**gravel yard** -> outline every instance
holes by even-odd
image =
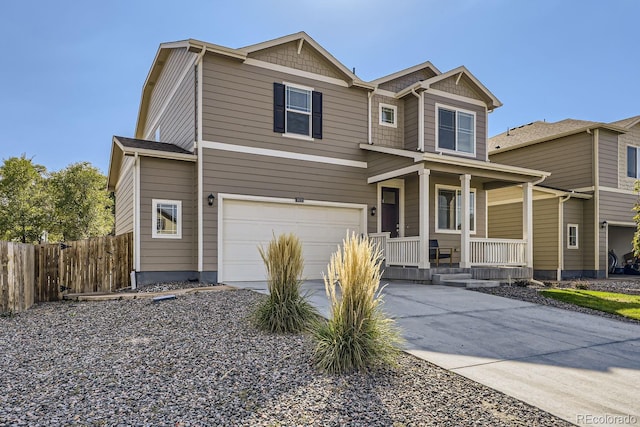
[[[255,331],[245,320],[250,308],[262,296],[249,291],[225,291],[192,293],[156,304],[147,299],[99,302],[64,302],[40,304],[17,316],[0,318],[0,362],[3,368],[0,377],[0,425],[147,425],[188,426],[192,425],[267,426],[320,425],[402,426],[417,425],[457,426],[476,425],[501,426],[561,426],[570,424],[527,404],[408,355],[402,355],[398,366],[340,377],[318,373],[309,364],[311,344],[308,338],[300,335],[278,336]]]
[[[610,318],[626,322],[636,323],[640,323],[640,321],[613,314],[574,305],[543,296],[538,291],[544,289],[549,289],[553,286],[559,288],[578,288],[582,289],[640,295],[640,279],[619,277],[612,280],[582,280],[555,282],[547,283],[550,287],[531,285],[527,286],[523,286],[516,284],[508,285],[492,288],[475,288],[471,290],[490,294],[564,309],[578,312]]]

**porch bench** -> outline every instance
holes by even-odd
[[[430,261],[435,260],[437,268],[439,265],[439,261],[442,259],[449,259],[449,267],[452,267],[452,263],[453,253],[454,249],[450,247],[440,247],[437,239],[429,239],[429,257]]]

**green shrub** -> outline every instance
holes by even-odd
[[[253,314],[253,318],[257,327],[263,330],[280,333],[299,332],[307,328],[310,322],[316,318],[317,312],[300,293],[304,263],[302,252],[302,246],[298,238],[292,234],[284,234],[272,239],[266,249],[259,247],[258,249],[267,269],[269,297],[257,306]]]
[[[327,274],[324,278],[325,286],[331,305],[331,318],[326,322],[319,322],[314,325],[313,336],[315,340],[314,363],[318,368],[333,373],[343,373],[362,369],[378,363],[393,363],[398,353],[397,346],[403,342],[393,320],[385,316],[381,309],[383,302],[380,285],[381,273],[381,253],[375,244],[367,239],[358,237],[354,234],[343,240],[343,248],[332,255]]]

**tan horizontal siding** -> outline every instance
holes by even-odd
[[[159,122],[160,130],[160,140],[163,142],[169,142],[190,151],[193,149],[193,145],[196,138],[195,133],[195,71],[191,71],[180,85],[178,90],[172,99],[165,112],[161,117]]]
[[[559,259],[558,255],[559,235],[558,237],[559,221],[559,209],[558,205],[559,201],[557,198],[542,200],[533,200],[533,228],[534,250],[534,268],[540,270],[555,270],[559,267],[558,263]]]
[[[419,177],[417,173],[414,173],[404,179],[405,183],[405,237],[415,236],[419,236],[419,215],[420,205],[419,182]]]
[[[618,134],[601,129],[599,131],[599,177],[600,185],[614,188],[618,188]]]
[[[486,160],[486,147],[487,117],[486,108],[476,105],[431,94],[427,91],[425,94],[425,151],[433,153],[437,152],[436,141],[437,128],[436,127],[436,104],[462,109],[475,112],[476,120],[475,138],[476,140],[476,154],[475,158],[479,160]]]
[[[635,204],[638,200],[638,196],[634,194],[623,194],[615,192],[609,192],[601,189],[599,193],[600,195],[600,221],[604,221],[633,222],[634,211],[633,210]]]
[[[121,177],[116,187],[115,196],[115,235],[125,234],[133,231],[133,222],[134,174],[134,168],[131,167],[134,161],[133,157],[124,157],[121,170],[126,172]]]
[[[414,165],[415,163],[413,159],[405,157],[373,152],[368,152],[366,160],[367,162],[367,176],[373,176],[393,171],[399,169]]]
[[[411,150],[417,150],[419,144],[418,137],[418,114],[419,100],[412,95],[403,98],[404,106],[404,112],[405,116],[404,121],[404,149]]]
[[[145,125],[144,126],[144,135],[150,134],[148,133],[155,130],[151,128],[157,118],[163,105],[177,83],[179,78],[189,62],[193,60],[194,53],[188,52],[187,48],[180,48],[178,49],[172,49],[168,56],[159,78],[155,84],[149,102],[149,107]]]
[[[634,190],[636,179],[632,177],[627,177],[627,147],[632,146],[640,148],[640,124],[636,124],[626,133],[618,136],[618,184],[619,188],[627,190]]]
[[[583,269],[588,270],[594,270],[595,266],[595,234],[594,230],[595,216],[595,212],[594,207],[595,203],[593,199],[583,201],[583,225],[581,232],[581,241],[584,242],[583,261]]]
[[[203,113],[203,134],[205,140],[256,147],[356,160],[364,160],[365,155],[358,145],[367,141],[367,96],[365,91],[355,88],[349,88],[253,66],[222,58],[207,55],[204,62]],[[323,93],[323,138],[310,141],[284,137],[280,133],[273,133],[273,82],[284,82],[307,86]]]
[[[141,194],[140,217],[141,271],[190,271],[197,270],[197,214],[195,198],[197,183],[195,163],[142,157],[140,161],[140,190]],[[158,199],[177,200],[182,202],[182,239],[164,239],[152,238],[152,199]]]
[[[376,186],[366,184],[366,169],[256,155],[231,152],[219,150],[204,149],[204,199],[211,191],[215,194],[224,193],[267,197],[286,198],[293,201],[296,197],[312,200],[364,204],[371,207],[376,204]],[[207,206],[205,199],[204,214],[204,270],[217,270],[217,233],[218,227],[217,208]],[[376,218],[368,215],[368,227],[370,232],[375,232]]]
[[[551,176],[545,178],[544,185],[557,188],[568,189],[587,187],[594,185],[592,167],[593,162],[592,147],[592,135],[584,133],[528,146],[513,150],[491,155],[490,160],[494,162],[551,172]]]
[[[522,203],[512,203],[493,206],[489,206],[488,211],[488,238],[515,239],[522,239],[522,227],[523,223],[522,216]]]

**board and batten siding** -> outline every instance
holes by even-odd
[[[367,141],[368,124],[367,120],[368,102],[366,91],[354,87],[350,88],[241,63],[230,59],[205,54],[203,70],[203,138],[207,141],[218,142],[353,160],[364,161],[366,154],[359,148],[359,144]],[[273,82],[297,84],[309,87],[323,94],[323,138],[312,141],[284,136],[273,131]]]
[[[580,188],[593,186],[593,152],[592,135],[585,132],[563,138],[527,146],[520,148],[490,155],[490,160],[493,162],[551,172],[550,176],[545,179],[544,184],[546,186],[564,189]]]
[[[195,162],[170,160],[146,157],[140,157],[140,231],[141,271],[197,271],[197,214],[195,197],[197,180]],[[176,200],[182,202],[182,239],[152,238],[152,199]]]
[[[217,194],[221,193],[289,199],[293,202],[298,197],[308,200],[346,203],[365,204],[370,207],[376,205],[376,186],[366,184],[366,169],[305,161],[211,149],[205,148],[203,170],[205,207],[203,207],[204,240],[203,251],[205,271],[218,271],[218,204],[210,208],[206,203],[206,196],[210,193]],[[368,232],[374,232],[376,227],[376,218],[368,214]]]
[[[173,91],[176,84],[179,84],[179,79],[185,69],[193,60],[197,54],[190,52],[185,48],[177,48],[171,50],[168,56],[158,79],[155,84],[149,100],[149,104],[143,135],[151,139],[156,128],[152,128],[161,111],[163,106]],[[175,102],[176,97],[180,97],[179,90],[174,96],[171,102]],[[161,127],[161,138],[163,131]],[[162,142],[172,142],[166,140]]]
[[[135,170],[132,163],[136,162],[132,156],[124,156],[121,169],[122,173],[116,185],[115,192],[115,235],[125,234],[133,231],[134,191],[134,174]]]
[[[598,142],[599,162],[599,185],[614,188],[618,188],[618,134],[600,128]]]
[[[427,91],[424,95],[425,109],[424,107],[425,121],[425,152],[437,153],[436,140],[437,131],[436,104],[446,107],[451,107],[464,110],[475,112],[475,135],[476,147],[475,159],[485,161],[487,153],[487,142],[486,138],[487,130],[487,115],[486,108],[478,105],[448,98],[432,94]],[[456,155],[448,151],[447,154]]]
[[[584,266],[583,258],[585,253],[589,251],[593,252],[593,248],[587,246],[583,235],[590,225],[584,223],[584,201],[576,199],[570,199],[563,203],[563,213],[564,217],[561,236],[562,240],[563,255],[564,261],[564,270],[573,271],[578,271],[583,270]],[[568,224],[578,224],[578,248],[568,248]]]

